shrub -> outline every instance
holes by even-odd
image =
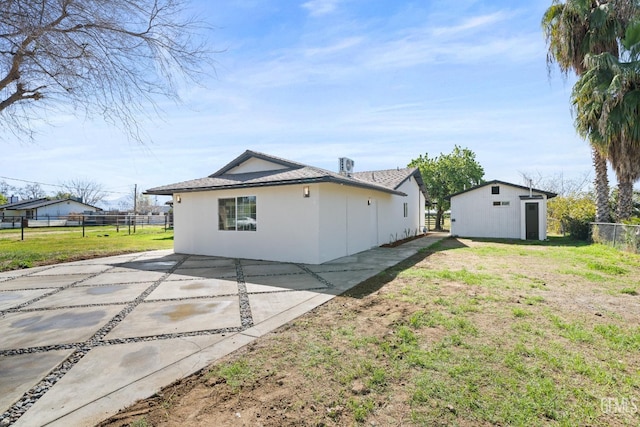
[[[589,223],[595,221],[595,201],[589,195],[583,195],[579,196],[559,196],[552,199],[548,202],[549,231],[561,234],[569,234],[571,237],[582,240],[588,240],[590,236],[590,227]]]

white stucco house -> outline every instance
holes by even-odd
[[[360,172],[352,172],[353,162],[348,159],[340,158],[341,171],[337,173],[265,154],[248,150],[208,177],[149,189],[145,194],[173,196],[174,220],[174,250],[179,253],[317,264],[365,250],[422,232],[424,225],[425,188],[418,168]]]
[[[58,199],[38,198],[40,199],[29,199],[0,205],[0,214],[1,218],[22,217],[29,219],[37,219],[65,217],[71,214],[80,214],[90,212],[95,212],[101,209],[94,206],[86,204],[70,198]]]
[[[530,188],[497,180],[493,180],[452,195],[446,197],[451,203],[451,228],[450,232],[452,236],[485,238],[501,238],[531,240],[545,240],[547,236],[547,200],[556,196],[555,193]]]

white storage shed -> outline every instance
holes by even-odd
[[[547,200],[556,196],[557,194],[497,180],[493,180],[447,197],[451,203],[451,235],[463,237],[520,239],[525,240],[545,240],[547,236]]]

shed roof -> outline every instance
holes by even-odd
[[[145,194],[164,195],[171,195],[177,192],[189,192],[219,190],[225,189],[265,187],[283,185],[331,182],[345,185],[370,189],[404,196],[406,194],[399,190],[400,185],[413,175],[422,192],[426,194],[426,190],[418,168],[409,168],[353,173],[349,175],[345,175],[258,152],[248,150],[208,177],[157,187],[146,190]],[[284,167],[280,169],[241,173],[230,173],[230,171],[253,157],[273,163]]]
[[[465,190],[446,196],[445,199],[449,200],[453,197],[487,186],[499,184],[500,185],[505,185],[525,190],[529,193],[530,188],[525,186],[510,183],[503,181],[497,180],[493,180],[478,185]],[[546,195],[548,199],[558,196],[556,193],[550,192],[533,188],[531,190],[536,193],[540,193]]]
[[[70,201],[81,204],[85,206],[97,209],[96,207],[73,199],[68,198],[60,199],[37,198],[33,199],[24,200],[12,203],[8,203],[0,206],[0,210],[18,210],[35,209],[56,204]]]

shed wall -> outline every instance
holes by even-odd
[[[491,184],[456,196],[451,198],[451,234],[455,236],[494,238],[510,238],[517,239],[521,238],[521,209],[520,196],[527,194],[523,189],[499,184],[501,194],[491,194]],[[494,206],[494,202],[501,202],[500,206]],[[505,206],[502,202],[509,202]]]

